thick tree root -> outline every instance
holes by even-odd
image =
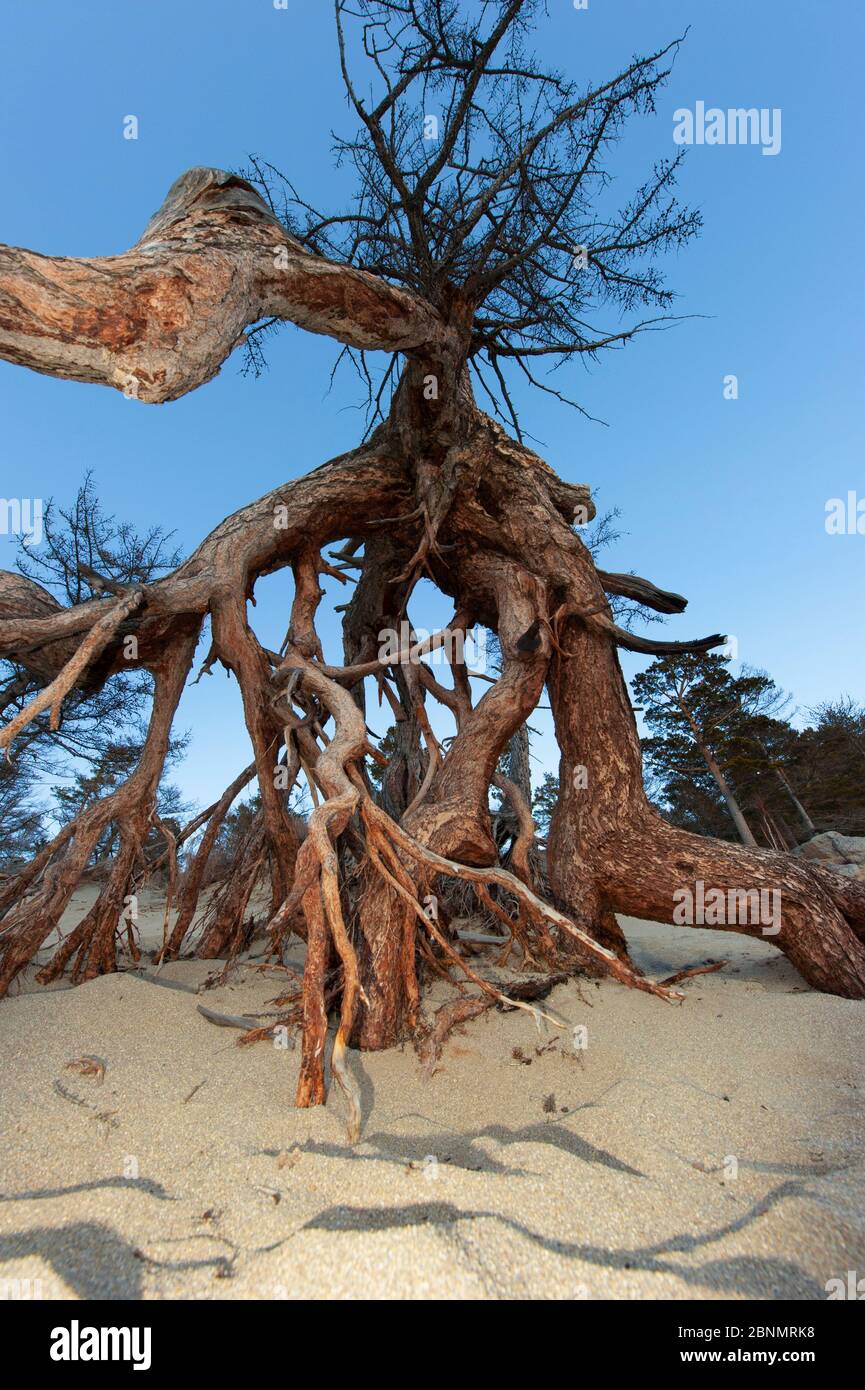
[[[176,959],[180,952],[186,935],[191,925],[198,903],[204,875],[219,834],[231,805],[239,793],[252,779],[255,773],[254,763],[243,770],[229,786],[212,809],[205,832],[185,873],[178,902],[177,916],[171,933],[158,958],[158,964],[167,959]]]
[[[550,882],[557,899],[566,904],[585,902],[587,883],[595,908],[657,921],[714,928],[762,938],[784,953],[810,986],[849,998],[865,998],[865,945],[861,938],[865,892],[827,870],[821,871],[788,854],[699,837],[666,825],[649,806],[643,789],[639,741],[615,653],[601,635],[583,624],[571,623],[567,643],[577,659],[566,662],[554,657],[549,688],[562,755],[562,792],[549,837]]]
[[[69,939],[60,945],[57,958],[62,969],[75,952],[75,976],[84,980],[116,968],[115,940],[134,867],[148,830],[158,784],[167,752],[172,722],[191,663],[197,632],[183,637],[155,668],[155,690],[149,728],[138,766],[120,788],[82,812],[57,838],[44,860],[39,882],[24,874],[32,896],[22,898],[7,914],[0,928],[0,998],[6,993],[17,974],[32,960],[49,934],[56,928],[105,828],[113,821],[120,831],[121,848],[107,882],[90,912]],[[44,978],[52,978],[56,972],[49,964]]]

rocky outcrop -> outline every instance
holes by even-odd
[[[802,857],[831,867],[848,877],[865,881],[865,837],[856,837],[846,836],[836,831],[827,831],[817,835],[794,851]]]

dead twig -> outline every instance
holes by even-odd
[[[702,974],[716,972],[730,963],[727,959],[699,966],[684,969],[662,980],[660,984],[665,987],[674,985],[685,979]]]

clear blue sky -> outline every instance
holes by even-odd
[[[682,197],[704,210],[704,235],[667,266],[683,314],[705,315],[666,333],[648,335],[587,371],[576,365],[562,381],[606,427],[590,423],[546,397],[522,398],[525,423],[562,476],[597,487],[600,508],[620,506],[625,537],[602,560],[607,568],[632,569],[690,597],[689,610],[665,628],[671,638],[723,631],[736,635],[741,660],[767,669],[802,707],[844,692],[862,697],[865,536],[828,536],[823,526],[826,499],[865,489],[862,416],[863,188],[861,75],[865,9],[847,0],[724,0],[595,0],[578,13],[569,0],[552,0],[536,34],[536,50],[581,80],[609,77],[629,60],[692,27],[656,116],[633,127],[615,162],[624,192],[645,175],[653,158],[673,153],[673,111],[693,105],[782,108],[783,146],[777,158],[746,146],[702,146],[689,151],[681,183]],[[252,151],[282,167],[311,201],[335,207],[346,184],[332,166],[329,131],[350,126],[338,79],[330,0],[291,0],[284,12],[267,0],[79,0],[44,0],[5,8],[0,56],[0,240],[53,254],[88,255],[117,253],[134,242],[176,176],[192,164],[238,168]],[[347,375],[326,395],[333,345],[288,327],[269,346],[270,371],[258,382],[241,377],[232,358],[214,382],[174,404],[146,407],[105,388],[60,382],[0,362],[0,496],[72,497],[86,468],[93,468],[105,507],[146,527],[160,522],[188,552],[225,514],[357,442],[356,383]],[[185,696],[178,723],[195,731],[182,781],[190,797],[202,803],[219,793],[248,757],[236,686],[217,673]],[[267,641],[283,636],[290,588],[284,576],[263,581],[256,623]],[[138,141],[122,139],[122,119],[133,113],[141,122]],[[723,376],[739,376],[739,400],[723,400]],[[546,735],[536,751],[552,767],[553,747]],[[11,546],[0,536],[0,565],[11,566]]]

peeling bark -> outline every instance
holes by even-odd
[[[69,379],[107,385],[148,404],[174,400],[213,378],[250,325],[272,316],[355,347],[406,351],[442,336],[445,327],[430,305],[366,272],[311,255],[289,236],[250,184],[217,169],[195,168],[180,176],[130,252],[97,259],[54,257],[0,245],[0,357],[37,371]]]

